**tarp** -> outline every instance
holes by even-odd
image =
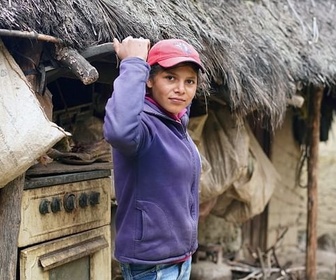
[[[246,129],[249,136],[249,155],[247,172],[236,181],[232,185],[226,192],[219,196],[211,212],[211,214],[222,217],[231,222],[242,223],[259,214],[262,212],[269,201],[274,191],[274,189],[280,177],[273,165],[262,149],[254,135],[247,124]]]
[[[210,110],[206,116],[190,119],[189,129],[191,136],[194,140],[200,152],[202,160],[202,170],[200,186],[200,202],[202,203],[220,195],[224,192],[237,180],[243,175],[247,167],[249,143],[249,139],[247,134],[243,125],[238,125],[228,110],[224,108],[215,112]],[[203,127],[202,131],[194,122],[198,122]],[[203,124],[205,118],[205,123]]]
[[[20,68],[10,54],[0,39],[0,189],[26,171],[30,167],[56,143],[63,138],[67,134],[64,130],[48,119],[30,86]]]
[[[207,115],[196,118],[191,118],[189,128],[190,135],[194,140],[200,151],[202,162],[202,170],[200,184],[200,219],[202,220],[210,213],[230,221],[241,223],[262,212],[270,199],[279,176],[271,162],[265,154],[253,134],[247,123],[240,122],[232,116],[227,108],[222,108],[221,110],[215,111],[210,110]]]

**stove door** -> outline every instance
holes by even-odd
[[[77,280],[107,280],[111,279],[111,239],[109,225],[96,229],[62,238],[20,250],[20,280],[62,280],[66,279]]]

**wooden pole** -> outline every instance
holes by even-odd
[[[24,184],[24,175],[18,177],[0,190],[0,222],[1,226],[0,237],[0,279],[4,279],[13,280],[17,279],[17,265],[18,251],[17,244],[21,219],[21,201]]]
[[[99,77],[99,74],[95,67],[94,67],[82,56],[77,52],[77,50],[66,47],[56,47],[56,59],[62,63],[70,69],[72,73],[73,73],[82,81],[84,85],[88,85],[96,82]]]
[[[320,129],[320,117],[321,103],[324,89],[323,87],[315,88],[313,86],[313,91],[310,95],[309,112],[310,112],[309,119],[309,132],[308,147],[309,151],[308,156],[308,182],[307,187],[308,191],[307,204],[307,237],[306,260],[306,280],[316,280],[316,261],[317,239],[317,223],[318,201],[318,166]]]
[[[63,43],[61,39],[48,35],[44,34],[40,34],[32,31],[30,32],[26,31],[12,30],[4,29],[0,29],[0,36],[4,36],[21,38],[32,39],[49,42],[57,44],[61,44]]]

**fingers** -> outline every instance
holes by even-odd
[[[138,57],[144,60],[146,60],[148,55],[148,53],[150,46],[150,41],[149,39],[145,39],[141,37],[139,38],[133,38],[132,36],[128,36],[120,43],[118,39],[115,38],[113,39],[114,49],[116,53],[121,60],[128,57]]]
[[[140,40],[143,40],[147,48],[147,53],[149,51],[150,47],[150,40],[149,39],[145,39],[141,37],[140,36]]]
[[[117,53],[118,54],[120,42],[119,41],[117,38],[114,38],[113,41],[113,46],[115,53]]]

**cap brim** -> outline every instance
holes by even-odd
[[[202,64],[198,61],[190,57],[173,57],[175,58],[171,58],[159,61],[158,64],[163,67],[167,68],[172,67],[180,63],[186,62],[190,62],[194,63],[199,67],[203,74],[205,71],[205,70]]]

